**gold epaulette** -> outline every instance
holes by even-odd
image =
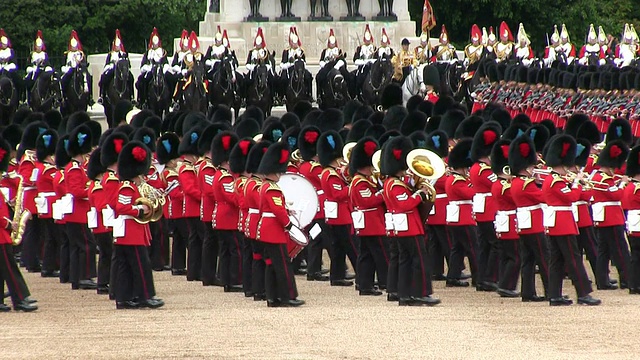
[[[531,183],[535,182],[535,179],[533,178],[529,178],[525,179],[522,189],[523,190]]]
[[[491,170],[491,166],[483,162],[481,162],[479,163],[480,167],[479,173],[481,173],[485,170]]]
[[[563,184],[567,184],[566,183],[563,177],[558,174],[554,174],[556,173],[552,174],[552,181],[551,186],[554,186],[556,182],[562,182]]]
[[[97,190],[101,190],[103,187],[101,186],[101,182],[99,180],[95,180],[94,182],[94,186],[93,187],[92,192]]]
[[[452,184],[454,184],[459,181],[467,181],[467,178],[458,174],[454,174],[453,176],[453,180]]]
[[[132,181],[126,180],[124,181],[123,182],[121,188],[129,188],[133,190],[135,190],[135,188],[134,188],[132,183],[130,182]]]
[[[511,187],[511,183],[509,181],[502,179],[500,182],[502,186],[501,194],[504,195],[505,191],[509,189]]]

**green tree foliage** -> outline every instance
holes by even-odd
[[[120,30],[126,50],[130,52],[143,52],[146,48],[152,28],[157,27],[165,46],[172,47],[172,38],[179,37],[183,28],[197,30],[205,12],[206,0],[2,0],[0,8],[0,25],[8,34],[19,56],[24,57],[31,49],[37,30],[42,30],[47,49],[51,57],[61,56],[66,49],[71,30],[75,29],[78,33],[86,53],[100,53],[108,51],[116,29]]]
[[[438,25],[432,31],[431,37],[436,37],[440,34],[441,24],[445,24],[451,40],[460,48],[469,42],[471,26],[475,23],[481,28],[493,26],[497,34],[500,21],[506,21],[515,38],[519,23],[523,23],[536,51],[542,52],[546,43],[546,36],[553,32],[553,25],[557,23],[559,30],[563,22],[567,27],[573,43],[578,47],[582,45],[590,24],[594,24],[596,28],[601,24],[607,33],[619,37],[625,23],[634,23],[640,32],[640,8],[635,0],[565,0],[561,1],[553,0],[431,0]],[[417,22],[417,28],[419,32],[424,0],[409,0],[409,7],[412,19]]]

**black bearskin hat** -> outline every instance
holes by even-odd
[[[87,112],[83,111],[78,111],[70,115],[67,121],[66,128],[67,133],[69,134],[77,127],[91,120],[90,117]]]
[[[627,158],[629,152],[629,148],[627,144],[621,140],[614,140],[612,141],[608,141],[604,149],[599,153],[598,158],[596,164],[602,167],[607,167],[617,169],[622,167]]]
[[[151,152],[142,142],[136,141],[129,141],[123,148],[118,158],[117,172],[120,180],[132,180],[138,176],[147,174],[151,165]]]
[[[288,142],[289,147],[292,152],[298,149],[298,137],[300,132],[300,128],[297,126],[293,126],[295,127],[288,128],[284,133],[280,141]]]
[[[338,131],[343,128],[344,124],[343,112],[338,109],[331,108],[326,110],[320,115],[319,119],[319,124],[318,126],[323,132],[331,130]]]
[[[575,138],[580,127],[586,122],[590,121],[589,116],[585,114],[581,113],[577,113],[570,116],[567,120],[565,126],[564,133]]]
[[[511,140],[501,139],[494,144],[490,154],[491,162],[491,168],[494,173],[498,175],[505,174],[504,170],[505,166],[509,165],[508,157],[509,155],[509,151]]]
[[[525,169],[531,166],[536,165],[537,161],[537,154],[533,140],[527,136],[521,136],[511,141],[509,149],[508,163],[511,171],[511,174],[515,176]]]
[[[334,160],[342,157],[342,151],[344,144],[342,139],[340,135],[335,131],[328,131],[321,134],[317,142],[317,151],[319,162],[323,167],[327,167]]]
[[[155,115],[149,117],[144,121],[143,126],[147,128],[149,128],[153,130],[156,137],[160,136],[161,131],[162,127],[162,120],[159,116]]]
[[[307,101],[298,101],[294,106],[293,111],[301,120],[305,118],[310,111],[312,111],[313,107],[311,103]]]
[[[398,136],[389,140],[382,149],[380,168],[381,175],[394,176],[399,172],[404,171],[408,168],[406,161],[407,154],[414,148],[410,139],[405,136]]]
[[[449,153],[448,158],[448,164],[450,168],[455,169],[464,168],[468,168],[472,166],[474,162],[471,157],[471,152],[473,140],[467,137],[466,139],[459,140]]]
[[[545,161],[547,166],[550,167],[562,166],[571,167],[575,165],[576,149],[577,145],[575,139],[568,135],[564,134],[555,137],[551,139],[547,150],[545,154]]]
[[[364,137],[366,132],[373,124],[369,120],[361,119],[354,122],[345,140],[345,143],[356,142]]]
[[[601,134],[597,126],[594,122],[588,121],[582,124],[579,128],[576,134],[577,139],[583,138],[587,140],[592,144],[597,144],[601,142]]]
[[[317,155],[317,143],[319,138],[321,134],[320,129],[314,126],[307,126],[302,128],[299,134],[298,139],[298,147],[300,151],[300,154],[303,160],[308,161],[313,160],[311,159]]]
[[[478,130],[480,129],[484,122],[482,117],[475,115],[471,115],[462,121],[457,128],[454,134],[454,138],[459,139],[466,138],[468,137],[473,138]]]
[[[427,145],[427,135],[424,131],[420,130],[418,130],[409,135],[409,137],[412,142],[414,146],[414,149],[426,149]]]
[[[90,152],[92,147],[92,136],[91,129],[86,125],[80,125],[73,130],[69,135],[69,142],[68,146],[67,151],[72,158],[78,155],[86,154]]]
[[[626,171],[626,175],[630,177],[634,177],[640,173],[640,145],[639,145],[632,148],[629,153],[627,161]]]
[[[35,149],[36,145],[36,141],[39,135],[45,132],[49,127],[43,122],[35,122],[30,124],[25,128],[20,141],[20,147],[25,150],[31,150]]]
[[[606,137],[605,139],[607,143],[614,140],[621,140],[625,142],[629,147],[633,142],[633,137],[629,121],[623,118],[617,118],[611,122],[607,130]]]
[[[471,159],[475,162],[482,158],[490,155],[494,144],[500,139],[501,131],[499,124],[492,122],[487,122],[478,130],[473,138],[471,153]]]
[[[101,148],[96,148],[91,154],[87,166],[87,175],[90,180],[95,181],[100,174],[106,173],[107,168],[102,165],[100,160],[101,156]]]
[[[229,157],[232,149],[239,140],[236,134],[230,131],[224,131],[216,135],[211,143],[211,161],[214,166],[218,166],[225,162],[229,161]]]
[[[46,131],[39,135],[36,141],[36,145],[35,149],[36,151],[36,156],[39,162],[44,162],[45,158],[51,155],[55,155],[56,146],[58,141],[58,135],[56,131],[52,129],[47,129]]]
[[[524,113],[519,113],[513,118],[512,123],[517,124],[522,124],[528,127],[532,126],[532,122],[529,116]]]
[[[465,112],[455,109],[446,112],[442,117],[438,129],[445,132],[449,138],[454,138],[455,133],[459,125],[463,122],[466,117]]]
[[[2,130],[2,134],[1,137],[9,143],[11,147],[11,149],[15,151],[18,145],[21,141],[22,136],[23,132],[22,128],[16,124],[11,124]]]
[[[194,128],[189,130],[182,139],[178,150],[180,155],[199,155],[198,148],[198,143],[202,133],[203,129],[199,127]]]
[[[403,121],[408,114],[407,109],[402,106],[394,106],[389,108],[385,114],[383,120],[382,124],[384,125],[387,130],[399,130],[401,127]]]
[[[118,124],[122,122],[126,121],[126,116],[133,108],[133,106],[131,102],[127,100],[121,99],[116,104],[113,112],[113,116],[114,124]]]
[[[524,134],[529,137],[533,140],[535,146],[536,152],[541,152],[550,138],[548,130],[544,125],[537,124],[530,127]]]
[[[141,127],[136,130],[133,136],[132,140],[143,142],[151,152],[156,152],[156,140],[157,138],[154,131],[151,128]]]
[[[163,165],[172,160],[180,157],[178,150],[180,144],[180,140],[176,134],[172,133],[164,133],[159,139],[157,143],[156,152],[157,159],[159,163]]]
[[[45,123],[47,123],[50,128],[54,129],[58,129],[58,128],[62,122],[63,117],[61,113],[57,109],[53,109],[48,111],[44,114],[44,119]]]
[[[248,155],[251,148],[255,145],[255,141],[252,139],[241,139],[235,144],[230,153],[229,158],[229,168],[231,172],[238,174],[245,172]]]
[[[201,126],[205,128],[210,125],[210,123],[204,114],[200,112],[193,111],[186,114],[182,123],[182,132],[183,134],[195,126]]]
[[[578,138],[576,141],[577,145],[576,150],[576,154],[575,165],[579,167],[585,167],[587,164],[591,149],[592,145],[587,139],[582,138]]]
[[[260,163],[269,146],[273,144],[268,141],[261,141],[252,146],[248,154],[246,162],[245,171],[252,174],[255,173],[257,174]]]
[[[11,159],[11,149],[12,151],[11,145],[9,142],[2,138],[0,138],[0,172],[4,172],[3,173],[8,171],[8,167]]]
[[[403,105],[403,98],[402,89],[399,85],[394,83],[390,83],[383,89],[380,95],[380,104],[382,108],[386,110],[395,105]]]
[[[440,130],[436,130],[427,135],[427,140],[426,149],[434,152],[439,155],[443,159],[447,157],[449,153],[448,140],[446,133]]]
[[[510,113],[505,109],[501,107],[498,107],[492,111],[489,116],[488,119],[489,120],[495,121],[499,123],[502,129],[502,131],[504,131],[510,126],[512,121]],[[485,110],[486,112],[486,107]]]
[[[403,135],[407,136],[417,131],[423,131],[426,125],[428,120],[427,115],[419,111],[415,111],[408,114],[404,119],[400,127],[400,131]]]
[[[353,148],[350,156],[349,169],[350,174],[354,175],[359,169],[372,166],[372,158],[373,154],[377,151],[379,147],[377,141],[370,137],[365,137],[360,139]]]
[[[367,129],[364,135],[364,136],[368,137],[372,137],[376,139],[378,139],[386,132],[386,128],[382,125],[380,124],[376,124]]]
[[[514,140],[516,138],[525,134],[528,129],[527,127],[521,124],[514,124],[510,126],[503,132],[502,137],[504,139],[510,140]]]
[[[107,137],[104,141],[101,146],[101,153],[100,160],[101,164],[105,167],[111,166],[117,162],[119,155],[122,150],[123,146],[130,140],[126,134],[117,132],[113,132],[112,134]]]
[[[211,124],[204,128],[198,141],[198,145],[197,147],[199,155],[203,155],[211,150],[211,145],[213,140],[216,135],[221,133],[225,131],[230,131],[228,123],[214,123],[216,124]]]
[[[85,123],[89,128],[90,128],[92,136],[92,147],[94,147],[98,146],[99,142],[102,132],[102,128],[100,123],[96,121],[92,120],[89,121]]]
[[[284,173],[287,171],[290,155],[290,150],[287,144],[282,142],[278,142],[270,145],[261,160],[257,173],[265,175],[271,174]]]
[[[239,138],[252,138],[260,133],[260,124],[255,119],[246,117],[241,121],[239,121],[234,124],[233,130],[235,131]]]
[[[58,169],[63,169],[70,162],[71,158],[67,153],[67,149],[69,141],[69,135],[63,135],[59,140],[56,147],[55,154],[55,164]]]
[[[298,126],[299,127],[301,123],[300,119],[295,113],[291,112],[286,113],[281,116],[280,121],[285,127],[285,129],[287,129]]]
[[[273,143],[274,142],[280,141],[285,130],[284,125],[278,120],[272,121],[265,126],[262,132],[262,139],[269,141]]]

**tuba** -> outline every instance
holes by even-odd
[[[422,203],[418,208],[422,222],[425,223],[433,206],[436,199],[436,191],[433,185],[437,180],[445,174],[446,168],[443,160],[438,155],[431,151],[424,149],[413,149],[407,156],[406,161],[408,168],[407,173],[412,179],[416,189],[424,189],[427,194],[427,201]]]
[[[379,149],[372,155],[372,161],[373,167],[372,178],[375,183],[382,187],[384,179],[383,178],[381,174],[381,157],[382,151],[383,150]]]

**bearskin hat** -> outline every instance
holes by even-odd
[[[284,126],[286,130],[287,129],[298,126],[299,127],[301,123],[300,119],[295,113],[291,112],[286,113],[281,116],[280,121]]]
[[[388,109],[393,106],[398,105],[403,105],[402,89],[399,85],[394,83],[390,83],[383,89],[380,95],[380,104],[384,110]]]
[[[549,133],[550,137],[554,136],[557,132],[555,125],[552,120],[548,119],[545,119],[541,121],[540,124],[541,125],[545,126],[549,131]]]
[[[592,144],[596,144],[601,142],[601,134],[597,126],[594,122],[588,121],[582,124],[579,128],[576,134],[577,139],[583,138],[587,140]]]
[[[426,148],[427,149],[434,152],[444,159],[448,156],[449,152],[448,142],[448,138],[445,132],[440,130],[435,130],[427,135],[427,139]]]
[[[376,112],[372,112],[367,119],[368,120],[373,124],[376,125],[382,125],[384,121],[385,115],[385,113],[380,111],[374,111]]]
[[[575,165],[579,167],[586,167],[588,160],[591,150],[592,145],[587,139],[581,138],[576,139],[577,146],[576,144],[576,154]]]
[[[399,130],[405,117],[408,115],[407,109],[402,106],[393,106],[387,110],[383,119],[383,124],[387,130]]]
[[[11,123],[19,125],[23,127],[24,127],[23,124],[25,121],[33,111],[28,107],[21,107],[17,109],[17,110],[14,114]]]
[[[311,103],[307,101],[298,101],[294,106],[293,111],[299,118],[300,119],[305,119],[308,113],[313,110],[313,107]]]
[[[158,140],[156,149],[156,153],[157,159],[160,164],[165,164],[172,160],[180,157],[178,150],[180,144],[180,140],[176,134],[172,133],[164,133]]]
[[[212,123],[224,123],[231,124],[233,118],[233,114],[231,110],[228,106],[220,104],[217,107],[213,113],[211,114],[210,119]]]
[[[118,158],[117,174],[121,181],[132,180],[138,176],[147,174],[151,165],[151,151],[142,142],[136,141],[129,141],[123,148]]]
[[[428,120],[427,115],[419,111],[414,111],[405,116],[400,127],[400,131],[403,135],[407,136],[417,131],[423,131],[426,125]]]
[[[135,131],[135,129],[131,126],[128,124],[124,124],[114,128],[113,133],[118,132],[122,133],[126,135],[130,138],[132,137]]]
[[[303,160],[308,161],[312,160],[317,154],[317,143],[319,138],[321,134],[320,129],[314,126],[307,126],[302,128],[299,134],[298,139],[298,147],[300,151],[300,154]]]
[[[251,147],[247,157],[245,169],[246,173],[257,174],[258,170],[261,161],[268,148],[272,143],[268,141],[260,141]]]
[[[126,134],[118,132],[114,132],[107,137],[104,141],[101,146],[101,153],[100,160],[101,164],[105,167],[111,166],[117,162],[119,155],[122,150],[123,146],[130,140]]]
[[[65,135],[60,137],[58,142],[56,146],[55,157],[55,164],[58,169],[62,169],[66,167],[67,164],[71,161],[71,157],[68,154],[67,149],[69,142],[69,135]]]
[[[90,117],[87,112],[83,111],[77,111],[69,116],[69,118],[67,121],[66,128],[66,132],[69,134],[77,127],[91,120]]]
[[[354,115],[359,108],[363,106],[363,104],[357,100],[353,99],[354,100],[349,100],[345,105],[343,109],[343,114],[345,121],[345,123],[352,123],[358,120],[360,120],[360,118],[356,119],[353,118]]]
[[[239,121],[234,124],[233,129],[235,131],[239,138],[252,138],[256,136],[256,135],[260,133],[260,124],[255,119],[246,117],[241,121]],[[217,125],[218,123],[214,123]]]
[[[231,172],[238,174],[245,172],[248,155],[251,148],[255,145],[255,141],[252,139],[241,139],[234,145],[229,155],[229,168]]]
[[[413,144],[414,145],[414,149],[426,149],[427,143],[427,135],[424,131],[420,130],[417,130],[409,135],[409,137]]]
[[[575,165],[576,149],[577,145],[575,139],[568,135],[564,134],[555,137],[551,139],[545,154],[545,161],[547,166],[550,167],[562,166],[571,167]]]
[[[223,131],[223,132],[216,134],[211,143],[210,151],[211,153],[211,161],[214,166],[219,166],[223,163],[229,161],[229,157],[232,149],[239,140],[236,134],[230,131]]]
[[[11,124],[2,130],[1,137],[5,140],[10,144],[12,150],[15,150],[20,142],[23,134],[23,130],[19,125],[15,124]]]
[[[607,143],[614,140],[621,140],[625,142],[629,147],[633,142],[633,137],[629,121],[623,118],[617,118],[611,122],[607,130],[606,136],[605,140]]]
[[[114,124],[119,124],[126,121],[126,117],[127,113],[133,109],[133,106],[131,102],[127,100],[121,99],[116,104],[113,111],[113,116]]]
[[[473,139],[467,138],[459,141],[456,144],[449,153],[448,158],[448,164],[450,168],[455,169],[464,168],[468,168],[472,166],[474,162],[471,157],[471,152],[473,141]]]
[[[155,115],[149,117],[144,121],[143,126],[149,128],[153,130],[156,137],[156,138],[159,137],[162,129],[162,120],[159,116]]]
[[[585,114],[581,113],[577,113],[572,115],[567,119],[564,131],[565,134],[576,138],[577,133],[580,127],[586,122],[590,121],[589,116]]]
[[[334,160],[342,157],[342,151],[344,144],[342,139],[340,135],[335,131],[328,131],[321,134],[317,142],[317,151],[319,162],[321,166],[326,167],[330,165]]]
[[[56,109],[51,109],[44,114],[44,122],[47,123],[50,128],[54,129],[58,129],[61,123],[63,118],[61,112]]]
[[[8,171],[8,167],[11,159],[11,152],[12,148],[10,143],[4,139],[0,137],[0,172],[4,172],[3,173]]]
[[[599,154],[596,163],[598,165],[601,167],[607,167],[617,169],[622,167],[627,158],[629,152],[629,148],[626,142],[622,140],[611,140],[613,141],[608,141],[605,147]]]
[[[390,176],[394,176],[401,171],[405,171],[408,167],[406,160],[407,155],[414,148],[412,142],[408,137],[400,135],[389,140],[382,148],[380,167],[380,171],[382,175]]]
[[[210,123],[202,112],[193,112],[189,112],[184,118],[182,125],[182,132],[185,133],[190,129],[196,126],[201,126],[206,128]]]
[[[494,144],[500,139],[501,131],[499,124],[492,122],[487,122],[474,134],[471,152],[471,159],[475,162],[490,155]]]
[[[286,129],[280,140],[288,143],[289,147],[292,152],[298,149],[298,137],[300,132],[300,128],[297,126]]]
[[[366,132],[373,124],[369,120],[361,119],[354,122],[345,140],[345,143],[356,142],[364,137]]]
[[[634,177],[640,174],[640,145],[639,145],[632,148],[629,153],[626,166],[626,175],[630,177]]]
[[[456,130],[454,134],[454,138],[458,139],[470,137],[473,138],[484,122],[482,118],[476,115],[471,115],[463,120],[459,125]]]
[[[536,152],[541,152],[550,138],[548,130],[544,125],[537,124],[530,127],[525,133],[525,135],[530,137],[533,141],[535,146]]]
[[[356,109],[351,118],[351,123],[353,123],[358,120],[365,119],[367,119],[376,112],[375,110],[368,105],[363,105]]]
[[[324,111],[319,117],[319,122],[318,126],[323,132],[331,130],[338,131],[343,128],[344,124],[344,119],[341,110],[331,108]]]
[[[518,137],[524,135],[528,129],[527,127],[521,124],[514,124],[510,126],[502,133],[502,138],[509,140],[513,140]]]
[[[280,141],[285,130],[284,125],[278,120],[269,122],[267,125],[265,122],[265,126],[262,132],[262,139],[267,140],[271,142],[275,142]]]
[[[156,137],[155,133],[151,128],[141,127],[136,130],[133,136],[132,140],[139,141],[145,144],[151,152],[156,152]]]
[[[36,156],[39,162],[44,162],[45,158],[51,155],[55,155],[56,146],[58,141],[58,135],[56,131],[52,129],[47,129],[46,131],[39,135],[37,139],[35,148],[36,152]]]
[[[92,136],[92,147],[97,147],[102,133],[102,127],[100,123],[94,120],[91,120],[85,123],[89,128],[90,128]]]
[[[380,139],[381,136],[386,132],[386,128],[382,125],[381,124],[377,124],[368,128],[365,133],[364,136],[368,137],[372,137],[375,139]]]
[[[91,154],[88,161],[87,168],[87,175],[90,180],[95,181],[99,175],[105,173],[107,169],[105,166],[103,166],[100,160],[101,156],[101,148],[96,148]]]
[[[442,118],[439,114],[438,116],[434,116],[430,117],[426,125],[425,126],[425,132],[430,133],[436,130],[439,130],[439,128],[441,121]]]
[[[290,155],[290,150],[285,142],[278,142],[270,145],[264,154],[260,162],[257,173],[265,175],[271,174],[284,173],[287,171]]]
[[[130,125],[137,129],[143,126],[143,125],[147,118],[154,116],[154,114],[151,110],[147,109],[143,109],[133,116],[131,120]]]
[[[533,140],[527,136],[521,136],[511,141],[509,148],[508,163],[512,175],[517,175],[525,169],[536,164],[537,162],[537,156],[535,146]]]
[[[502,129],[502,131],[504,131],[511,125],[512,119],[510,113],[505,109],[501,107],[498,107],[489,114],[488,120],[495,121],[499,123]]]
[[[194,128],[189,130],[182,138],[179,147],[178,151],[180,155],[199,155],[198,146],[199,140],[200,140],[203,129],[199,127]]]
[[[83,124],[75,128],[69,135],[69,142],[67,150],[69,154],[72,158],[78,155],[86,154],[90,152],[92,147],[92,135],[91,130],[88,126]]]
[[[372,158],[373,154],[377,151],[379,147],[377,141],[373,138],[369,137],[365,137],[360,139],[353,148],[350,156],[349,169],[351,176],[355,175],[359,169],[372,166]]]
[[[412,112],[418,110],[418,105],[423,102],[423,96],[419,95],[413,95],[407,100],[406,107],[409,112]]]
[[[490,156],[491,160],[491,168],[494,173],[498,175],[503,175],[501,174],[509,175],[504,172],[504,167],[509,165],[508,156],[509,158],[509,151],[511,140],[501,139],[494,143],[491,152]]]
[[[529,116],[524,113],[519,113],[513,118],[512,123],[515,124],[522,124],[528,127],[532,126],[532,122]]]
[[[45,132],[48,128],[47,124],[43,122],[35,122],[30,124],[25,128],[20,141],[20,147],[25,150],[31,150],[35,149],[37,139],[39,135]]]
[[[225,131],[231,131],[228,129],[229,125],[225,123],[215,123],[207,126],[202,132],[200,137],[198,141],[197,150],[199,155],[203,155],[211,150],[211,145],[213,140],[216,135]]]
[[[443,131],[447,134],[448,138],[454,138],[455,133],[459,125],[463,122],[466,117],[465,113],[459,110],[450,110],[443,115],[439,125],[438,129]]]

